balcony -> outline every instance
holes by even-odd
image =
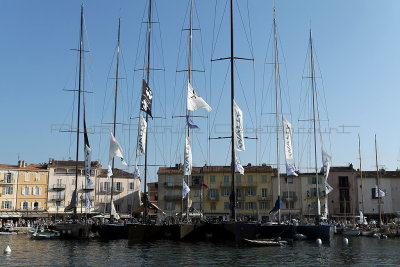
[[[182,199],[182,195],[165,195],[164,198],[166,201],[176,200],[180,200]]]
[[[82,190],[87,191],[93,191],[95,188],[93,183],[92,185],[88,186],[90,185],[83,185]]]
[[[46,210],[42,207],[33,208],[29,207],[31,208],[21,208],[16,210],[22,212],[38,211],[42,211]]]
[[[208,195],[207,198],[207,200],[214,200],[212,201],[216,200],[219,200],[219,196],[218,195],[216,196],[212,196]]]
[[[229,187],[228,188],[232,187],[230,186],[232,185],[228,182],[229,183],[225,182],[221,182],[220,187],[222,188],[226,187],[225,188]]]
[[[61,201],[65,199],[65,195],[63,194],[56,196],[52,196],[50,197],[50,201]]]
[[[66,187],[66,185],[65,184],[61,184],[57,183],[58,184],[53,184],[52,189],[56,190],[65,189]]]
[[[164,182],[163,185],[164,183],[164,187],[182,187],[182,183],[174,183]]]
[[[14,181],[10,180],[12,181],[3,180],[0,180],[0,184],[14,184]]]
[[[298,199],[299,198],[295,195],[296,196],[283,196],[282,199],[284,201],[297,201]]]
[[[113,193],[118,194],[123,192],[124,191],[124,187],[120,187],[118,188],[114,186],[113,191]]]
[[[258,200],[265,201],[269,201],[273,199],[272,195],[268,195],[264,196],[260,195],[258,196]]]

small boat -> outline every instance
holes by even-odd
[[[248,239],[244,238],[243,241],[247,244],[253,246],[283,246],[289,244],[287,243],[289,242],[280,240],[272,239]]]
[[[3,227],[1,228],[0,229],[0,234],[3,235],[17,235],[19,231],[19,230],[12,229],[11,227]]]
[[[48,229],[38,229],[32,234],[32,238],[35,239],[56,239],[60,238],[60,232],[56,230]]]
[[[371,230],[361,230],[360,233],[361,237],[362,236],[372,237],[373,236],[375,232]]]
[[[359,236],[360,234],[360,230],[358,229],[351,229],[349,230],[343,230],[343,233],[341,233],[345,236]]]

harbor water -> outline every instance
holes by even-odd
[[[215,265],[234,266],[299,265],[325,266],[332,265],[394,265],[400,266],[400,238],[380,240],[369,237],[358,237],[350,238],[347,246],[343,244],[342,236],[335,236],[330,242],[326,241],[319,247],[314,241],[296,241],[291,245],[280,247],[251,247],[234,243],[186,242],[168,241],[164,240],[137,244],[129,244],[127,240],[119,240],[104,242],[96,240],[79,241],[75,240],[32,240],[27,234],[0,236],[0,246],[3,251],[8,244],[13,251],[9,254],[1,253],[0,258],[0,266],[178,266]]]

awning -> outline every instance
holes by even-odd
[[[22,216],[23,215],[19,212],[0,212],[0,218],[21,218]]]

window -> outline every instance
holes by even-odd
[[[39,210],[39,206],[40,206],[38,202],[34,202],[33,205],[33,210]]]
[[[262,188],[261,193],[261,195],[262,199],[266,199],[267,197],[267,188]]]
[[[243,200],[244,198],[243,190],[239,189],[236,189],[236,199],[239,200]]]
[[[222,196],[229,196],[230,194],[230,192],[231,190],[227,188],[223,188],[225,189],[222,189]]]
[[[61,199],[62,198],[61,194],[61,190],[57,190],[56,197],[57,199]]]
[[[195,185],[199,186],[201,184],[202,178],[201,176],[192,176],[192,185]]]
[[[4,181],[5,179],[5,183],[13,183],[13,177],[12,173],[7,173],[6,172],[5,177]]]
[[[62,179],[61,178],[57,178],[57,185],[62,185]]]
[[[236,185],[239,186],[241,185],[241,176],[240,175],[236,175]]]
[[[129,184],[129,190],[134,190],[134,184],[135,183],[131,182]]]
[[[236,208],[239,209],[243,209],[244,207],[244,203],[242,202],[237,202],[237,204]]]
[[[195,191],[194,189],[194,197],[199,197],[200,195],[200,190],[196,189]]]
[[[40,181],[40,173],[36,173],[35,180],[36,181]]]
[[[248,185],[253,185],[253,175],[248,175],[247,177],[248,181]]]
[[[248,188],[247,191],[247,196],[256,196],[256,189],[254,188]]]
[[[252,210],[256,209],[256,203],[254,202],[247,202],[246,205],[246,209],[248,210]]]
[[[72,181],[72,185],[75,185],[75,178],[73,178]]]
[[[287,201],[286,204],[286,209],[294,209],[294,202],[292,201]]]
[[[224,202],[224,208],[225,210],[229,210],[230,208],[230,202]]]
[[[116,191],[122,191],[122,183],[120,182],[116,182],[115,185]]]
[[[59,207],[61,207],[61,201],[56,201],[55,206],[56,204],[57,209]]]
[[[266,175],[262,175],[261,178],[262,183],[267,183],[267,176]]]
[[[104,182],[102,183],[103,187],[102,185],[102,191],[109,191],[110,189],[110,182]]]
[[[341,176],[337,177],[339,178],[339,187],[349,187],[349,185],[348,176]]]
[[[286,177],[285,180],[287,184],[293,184],[293,177]]]
[[[115,206],[116,211],[119,212],[120,210],[120,206],[121,205],[117,204]]]
[[[193,201],[192,206],[195,210],[200,210],[201,204],[200,202],[194,202]]]
[[[169,186],[173,186],[173,180],[174,180],[172,176],[168,176],[167,179],[167,185]]]
[[[230,175],[224,175],[224,186],[229,186],[230,185],[229,176]]]
[[[210,209],[212,210],[216,210],[216,203],[215,202],[211,202],[210,205]]]
[[[269,210],[270,208],[270,203],[268,202],[260,202],[260,209],[263,210]]]
[[[13,186],[5,186],[3,189],[3,194],[8,195],[12,195],[13,193]]]
[[[22,202],[21,204],[21,208],[24,210],[28,210],[29,204],[28,202]]]
[[[34,187],[33,194],[34,195],[40,195],[41,193],[41,188],[39,187]]]
[[[216,179],[216,176],[214,175],[210,175],[210,183],[215,183]]]
[[[209,199],[212,200],[218,200],[218,189],[209,189],[208,191],[209,195]]]
[[[23,187],[22,190],[22,195],[30,195],[30,187]]]
[[[26,173],[25,176],[25,180],[24,178],[25,182],[29,182],[30,181],[30,177],[29,173]]]
[[[286,200],[291,201],[296,200],[296,193],[293,191],[287,191],[283,192],[283,200]],[[316,190],[313,191],[316,192]]]
[[[132,205],[128,204],[127,207],[128,208],[128,212],[131,212],[132,210]]]
[[[175,203],[173,202],[166,202],[166,210],[174,210],[175,208]]]
[[[7,201],[2,201],[2,209],[11,209],[12,207],[12,201],[9,201],[5,200]]]

